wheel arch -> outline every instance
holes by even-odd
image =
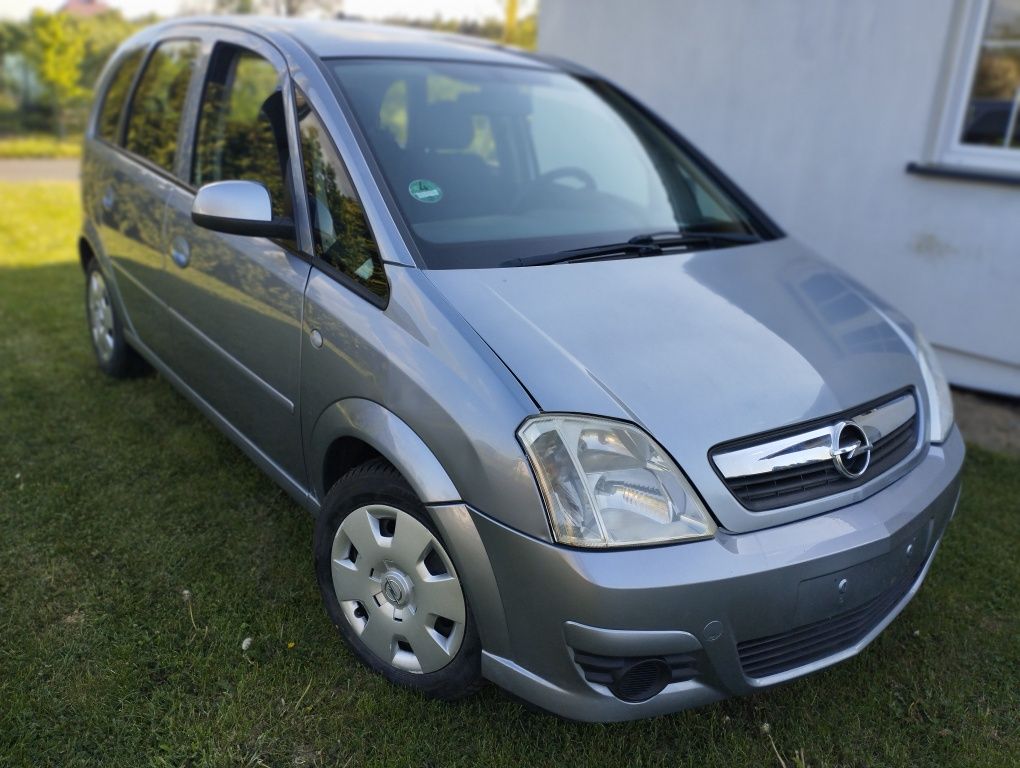
[[[89,263],[96,258],[95,251],[91,244],[84,235],[79,237],[78,246],[79,261],[83,272],[87,271]]]
[[[89,263],[94,260],[101,260],[102,253],[99,241],[98,233],[93,222],[86,216],[79,234],[77,245],[79,260],[80,265],[83,271],[87,270]]]
[[[350,398],[333,403],[320,414],[313,427],[306,454],[307,469],[313,492],[321,502],[334,482],[354,466],[376,457],[384,458],[402,475],[425,506],[453,559],[475,617],[484,650],[508,657],[511,651],[502,598],[483,543],[460,493],[438,459],[414,430],[395,414],[376,402],[360,398]]]
[[[308,467],[312,488],[318,499],[323,500],[334,482],[348,470],[371,458],[380,457],[392,464],[411,486],[421,501],[427,505],[459,501],[462,497],[453,482],[434,454],[420,437],[399,417],[376,402],[361,398],[350,398],[332,403],[316,420],[308,445]]]

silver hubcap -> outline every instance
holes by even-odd
[[[337,598],[347,620],[365,645],[377,656],[396,668],[415,673],[428,673],[443,668],[454,658],[463,640],[466,612],[463,594],[453,565],[441,544],[429,530],[411,515],[387,505],[369,505],[355,510],[343,520],[334,538],[331,559],[332,580]]]
[[[93,271],[89,279],[88,290],[88,307],[90,322],[90,329],[94,346],[99,357],[102,362],[107,362],[112,358],[114,351],[114,319],[113,310],[104,278],[98,271]]]

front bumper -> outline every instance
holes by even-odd
[[[670,546],[619,551],[586,551],[569,549],[530,538],[465,507],[435,508],[436,517],[457,558],[483,640],[483,672],[487,678],[538,706],[572,719],[599,721],[624,720],[661,714],[748,692],[804,675],[857,654],[895,618],[919,588],[958,500],[964,445],[956,428],[942,446],[931,446],[922,463],[890,486],[859,503],[812,518],[739,536],[720,531],[714,540]],[[590,663],[663,656],[673,665],[673,681],[646,701],[626,701],[613,694]]]

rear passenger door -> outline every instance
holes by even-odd
[[[196,119],[191,127],[191,158],[187,187],[170,191],[167,224],[168,255],[168,299],[175,322],[174,371],[298,487],[305,483],[297,409],[303,292],[310,268],[294,242],[224,234],[197,227],[190,218],[196,190],[204,184],[226,180],[260,181],[270,192],[274,216],[294,218],[295,169],[291,162],[290,127],[293,109],[286,66],[278,52],[264,41],[238,32],[226,32],[210,48]]]
[[[147,56],[140,76],[134,75],[144,52],[131,53],[113,77],[100,116],[95,160],[86,171],[91,194],[99,197],[94,206],[101,243],[114,268],[112,274],[124,304],[129,323],[141,342],[164,361],[169,355],[173,343],[164,302],[164,227],[165,201],[180,181],[174,178],[181,126],[189,89],[200,51],[200,42],[190,39],[168,39],[157,44]],[[137,79],[121,120],[117,105]]]

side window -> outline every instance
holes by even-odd
[[[176,153],[179,126],[193,69],[199,53],[199,45],[196,41],[172,40],[160,44],[151,55],[132,98],[124,146],[130,151],[149,160],[165,170],[172,172]]]
[[[101,138],[112,143],[117,143],[119,139],[118,131],[120,117],[129,88],[140,64],[144,51],[139,49],[124,57],[110,80],[104,96],[97,122],[97,135]]]
[[[308,196],[315,255],[380,297],[388,295],[388,285],[380,255],[362,208],[346,170],[323,125],[299,91],[297,95],[299,125],[304,174]]]
[[[292,212],[288,180],[289,167],[286,123],[279,74],[269,61],[246,49],[222,44],[215,49],[201,103],[192,178],[194,186],[222,180],[249,180],[263,183],[270,192],[274,217],[290,217]]]

